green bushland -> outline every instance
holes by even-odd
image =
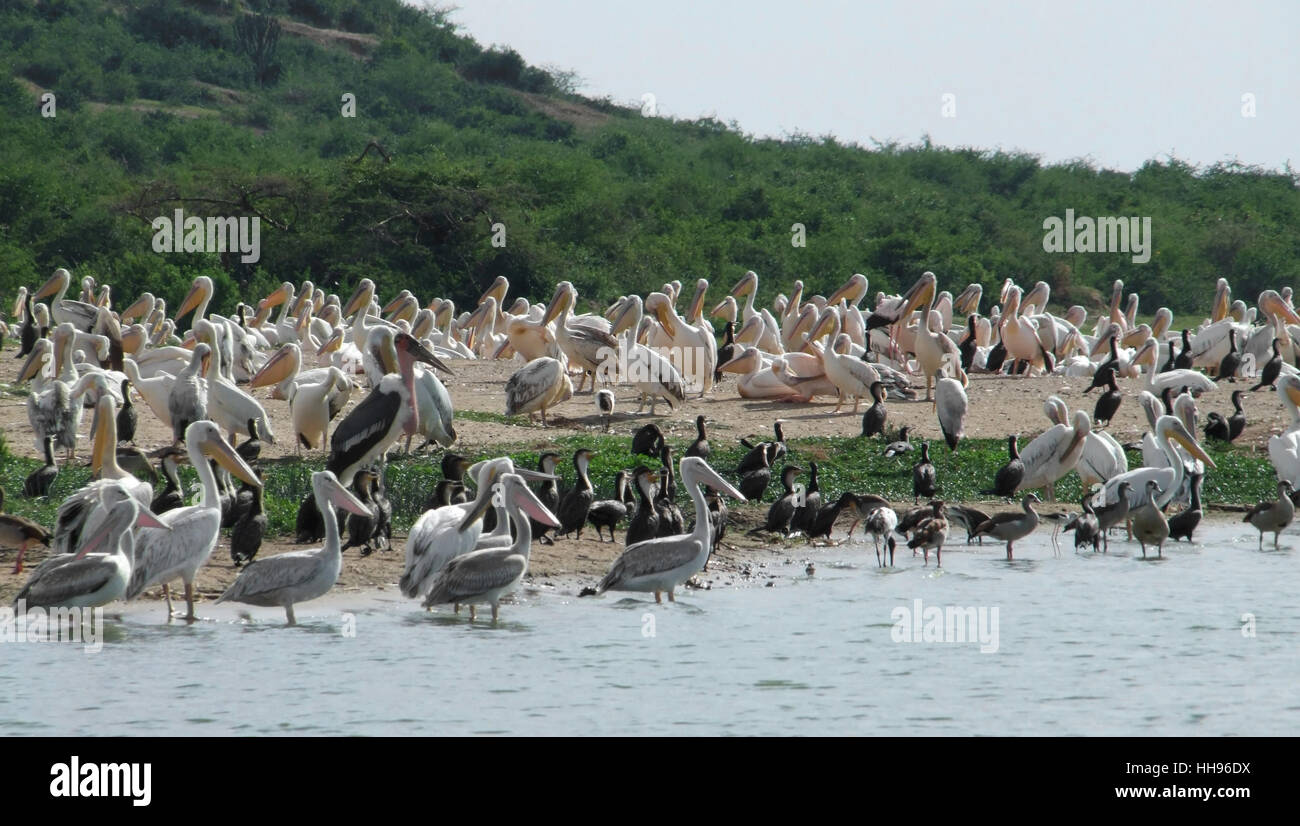
[[[225,0],[125,2],[8,0],[0,8],[0,296],[42,281],[58,265],[112,284],[118,298],[149,290],[175,304],[200,273],[216,281],[215,311],[230,312],[236,302],[303,277],[342,293],[369,275],[388,298],[403,288],[469,305],[498,274],[511,278],[513,294],[547,297],[557,280],[569,279],[594,303],[634,290],[644,293],[671,279],[709,278],[727,287],[748,268],[759,272],[764,303],[797,277],[823,295],[855,271],[868,275],[872,290],[898,291],[929,268],[947,289],[978,281],[990,292],[1006,277],[1050,283],[1056,302],[1092,304],[1118,277],[1142,293],[1143,307],[1202,313],[1217,277],[1227,277],[1240,298],[1295,280],[1299,252],[1297,175],[1225,163],[1198,168],[1176,158],[1152,159],[1132,173],[1098,168],[1086,160],[1046,165],[1030,154],[892,143],[865,147],[826,136],[753,137],[735,123],[641,117],[637,106],[578,96],[571,72],[533,67],[510,48],[485,48],[449,22],[447,10],[421,11],[394,0]],[[153,253],[151,219],[181,206],[190,214],[262,216],[261,261],[242,265],[236,255]],[[1150,263],[1136,266],[1126,254],[1053,255],[1042,251],[1043,220],[1070,207],[1080,216],[1150,216],[1155,246]],[[252,13],[360,34],[350,45],[282,30],[274,52],[257,68],[236,31],[238,19]],[[56,93],[57,118],[40,117],[39,90]],[[492,224],[507,227],[506,247],[491,246]],[[794,222],[807,228],[807,247],[790,244]],[[341,116],[343,94],[356,95],[356,117]]]

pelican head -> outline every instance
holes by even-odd
[[[58,295],[65,291],[71,282],[71,273],[66,269],[61,267],[56,269],[52,275],[37,291],[32,297],[36,301],[49,296]]]
[[[322,501],[332,506],[341,508],[363,517],[369,517],[373,515],[369,508],[357,499],[353,493],[344,487],[333,472],[325,470],[312,473],[312,487],[318,501]]]
[[[201,420],[191,423],[186,429],[185,440],[192,464],[196,464],[193,452],[197,450],[201,458],[205,457],[212,460],[236,477],[252,486],[260,488],[262,484],[255,473],[231,446],[223,438],[217,425],[209,420]]]
[[[343,307],[342,314],[347,319],[357,312],[367,310],[375,294],[375,283],[370,278],[363,278]]]
[[[1172,415],[1164,415],[1157,420],[1156,435],[1159,440],[1176,442],[1195,458],[1201,460],[1208,468],[1215,468],[1216,465],[1179,418]]]
[[[195,278],[189,291],[183,300],[173,320],[178,321],[210,299],[214,290],[212,279],[206,275]]]
[[[850,305],[856,306],[867,294],[869,286],[868,279],[863,274],[855,273],[842,285],[825,300],[830,305],[837,305],[841,299],[847,300]]]
[[[721,476],[703,459],[699,457],[682,457],[680,464],[680,477],[684,485],[689,488],[704,485],[741,502],[748,501],[741,493]]]

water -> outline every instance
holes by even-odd
[[[429,614],[391,592],[333,596],[298,608],[300,628],[284,628],[282,612],[253,608],[254,622],[239,619],[239,607],[201,605],[205,622],[164,624],[161,604],[131,604],[120,620],[108,619],[103,651],[90,655],[74,644],[0,644],[0,734],[97,735],[152,734],[1043,734],[1256,735],[1300,732],[1300,657],[1296,657],[1300,604],[1294,597],[1297,537],[1284,534],[1282,551],[1259,551],[1249,526],[1223,523],[1200,527],[1201,545],[1171,545],[1164,561],[1141,561],[1136,543],[1112,542],[1109,556],[1052,554],[1047,526],[1017,547],[1017,561],[1006,563],[999,546],[974,553],[953,545],[941,573],[902,550],[895,571],[877,571],[870,544],[777,553],[741,585],[681,593],[677,604],[657,606],[644,595],[576,599],[545,588],[526,588],[503,611],[499,627],[444,613]],[[981,654],[977,643],[894,643],[892,610],[923,604],[998,607],[998,651]],[[1257,636],[1243,636],[1242,614],[1254,614]],[[345,636],[345,611],[355,615],[355,637]],[[805,576],[805,559],[815,560],[816,574]]]

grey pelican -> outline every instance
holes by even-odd
[[[746,501],[744,496],[699,457],[683,457],[680,462],[680,479],[690,493],[695,509],[695,525],[692,533],[650,539],[628,546],[597,585],[597,594],[608,590],[654,592],[657,602],[662,602],[661,594],[666,591],[670,601],[675,601],[674,589],[703,568],[711,549],[711,534],[708,506],[701,486],[705,485],[740,501]]]
[[[279,606],[284,608],[288,625],[296,624],[293,605],[320,597],[329,591],[336,583],[341,569],[342,559],[338,521],[333,518],[325,518],[325,541],[321,548],[289,552],[254,561],[246,566],[235,581],[218,599],[218,603],[230,601],[259,606]],[[312,485],[318,511],[332,515],[336,506],[361,516],[371,516],[371,512],[342,485],[331,471],[317,471],[312,474]]]
[[[527,572],[531,538],[530,517],[547,526],[559,527],[559,519],[543,505],[525,483],[522,477],[514,473],[506,473],[499,478],[500,494],[516,531],[515,539],[509,547],[480,550],[452,558],[433,580],[423,604],[428,607],[438,604],[468,604],[471,623],[475,618],[475,604],[486,603],[491,605],[493,622],[498,620],[500,598],[515,589]]]
[[[113,499],[111,507],[106,500],[107,516],[94,533],[90,535],[78,553],[50,557],[35,569],[15,600],[15,604],[24,604],[28,607],[99,607],[124,597],[130,578],[135,556],[135,538],[132,532],[136,526],[167,530],[156,517],[128,495]]]
[[[398,371],[386,374],[364,399],[348,413],[336,427],[330,441],[331,451],[325,468],[335,474],[344,486],[350,485],[357,470],[372,463],[404,434],[414,434],[418,429],[418,409],[414,385],[415,379],[414,364],[418,361],[451,373],[449,369],[415,338],[400,332],[393,337]]]
[[[188,611],[185,619],[194,621],[193,581],[198,569],[207,561],[218,542],[222,515],[216,477],[207,461],[209,457],[241,480],[256,487],[261,484],[254,472],[223,439],[215,423],[205,420],[194,422],[187,427],[184,437],[188,458],[198,474],[202,486],[199,504],[170,510],[159,518],[169,530],[143,529],[137,539],[137,557],[126,599],[134,599],[150,585],[163,584],[169,619],[172,611],[169,582],[179,577],[184,583]]]
[[[573,387],[564,362],[555,358],[541,357],[531,361],[514,373],[507,382],[505,388],[506,400],[505,415],[510,416],[527,413],[531,422],[533,412],[541,411],[542,425],[546,426],[546,410],[572,397]]]
[[[542,323],[555,322],[555,338],[568,360],[570,367],[576,367],[582,371],[578,392],[585,384],[590,373],[594,390],[598,370],[611,359],[617,358],[618,340],[604,328],[590,324],[581,324],[570,321],[570,312],[576,303],[577,293],[571,282],[562,281],[557,286]],[[600,318],[607,329],[609,323]],[[608,379],[607,370],[602,371]]]
[[[204,376],[205,364],[211,357],[211,348],[205,343],[200,342],[195,346],[190,362],[171,384],[169,391],[167,408],[172,427],[174,443],[179,443],[184,437],[186,430],[190,424],[208,418],[208,381]]]
[[[34,301],[49,296],[55,296],[50,303],[50,313],[54,322],[58,324],[69,323],[82,332],[90,332],[95,324],[99,309],[95,304],[63,298],[71,283],[71,274],[65,268],[58,268],[47,282],[39,288],[33,296]]]

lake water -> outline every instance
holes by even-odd
[[[1250,527],[1221,521],[1198,530],[1199,545],[1168,545],[1164,561],[1141,561],[1137,545],[1112,540],[1110,555],[1074,555],[1069,534],[1055,558],[1047,525],[1016,547],[1017,561],[1008,564],[1000,546],[950,546],[941,573],[903,549],[893,571],[878,571],[871,544],[790,551],[736,586],[679,592],[679,602],[656,607],[651,596],[614,594],[581,599],[527,587],[503,608],[500,625],[424,610],[391,592],[333,596],[298,607],[299,628],[284,628],[282,611],[253,608],[253,621],[241,619],[239,607],[200,605],[203,622],[166,624],[162,604],[134,603],[106,622],[103,650],[91,655],[73,643],[0,644],[0,734],[94,735],[275,734],[1049,734],[1252,735],[1300,733],[1300,611],[1295,534],[1283,535],[1282,550],[1259,552]],[[896,610],[914,610],[921,606],[997,609],[997,651],[983,654],[979,642],[901,642]]]

